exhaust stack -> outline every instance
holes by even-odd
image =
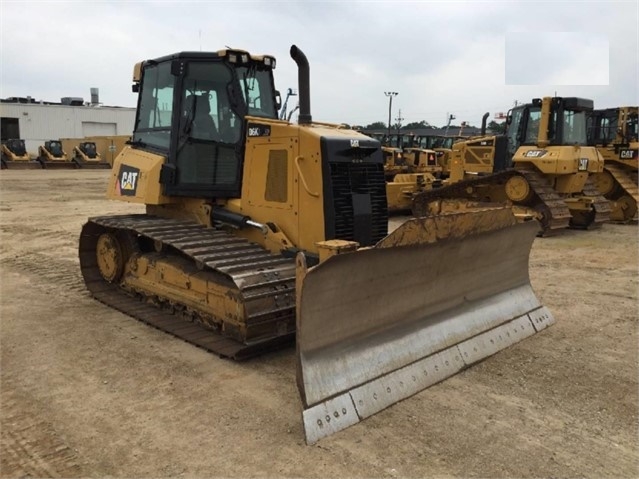
[[[299,115],[298,120],[300,124],[308,124],[312,123],[312,118],[310,110],[310,67],[306,56],[296,45],[292,45],[290,51],[291,58],[295,61],[298,66],[298,80],[299,102]]]
[[[481,130],[481,136],[485,136],[486,132],[486,127],[487,119],[491,113],[487,112],[483,115],[482,119]]]

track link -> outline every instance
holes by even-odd
[[[549,230],[562,229],[568,227],[572,216],[569,209],[564,201],[561,197],[552,187],[546,178],[533,167],[528,165],[516,166],[516,171],[523,175],[530,185],[537,197],[537,203],[536,208],[542,208],[549,212],[549,217],[544,219],[544,230]]]
[[[429,204],[436,201],[446,199],[469,198],[468,189],[487,184],[499,184],[504,183],[509,178],[516,174],[511,170],[459,181],[451,184],[445,184],[441,187],[437,187],[421,192],[413,198],[412,214],[417,217],[428,215],[429,209]]]
[[[615,180],[623,189],[629,195],[639,204],[639,188],[637,182],[637,172],[630,172],[625,170],[625,169],[613,164],[606,164],[605,169],[609,171]]]
[[[639,199],[638,174],[636,169],[629,165],[627,167],[614,163],[607,162],[604,169],[609,173],[617,184],[613,191],[605,196],[611,201],[611,221],[625,223],[631,221],[636,217],[637,205],[639,205]]]
[[[260,246],[221,230],[190,222],[143,215],[125,215],[90,218],[83,228],[80,239],[80,264],[87,288],[99,301],[186,341],[224,357],[243,359],[280,346],[291,341],[294,333],[295,315],[295,259],[274,255]],[[244,342],[225,336],[218,329],[214,330],[194,311],[185,311],[168,300],[146,292],[137,291],[135,296],[118,285],[104,280],[97,266],[96,253],[97,238],[104,232],[122,232],[153,242],[156,249],[162,249],[191,261],[198,269],[223,275],[235,284],[240,293],[248,314],[246,326],[273,327],[271,336]]]
[[[562,198],[553,189],[546,179],[531,167],[519,167],[492,174],[464,180],[443,187],[425,191],[417,195],[413,202],[413,216],[427,216],[429,209],[429,204],[438,200],[463,198],[477,200],[468,193],[469,189],[486,185],[503,186],[507,180],[516,175],[521,175],[525,177],[536,195],[536,204],[528,204],[522,205],[537,209],[544,215],[543,227],[546,232],[550,230],[565,228],[569,226],[571,215],[569,210]]]
[[[601,195],[595,184],[591,175],[589,175],[583,190],[583,195],[592,199],[595,212],[594,221],[591,227],[599,227],[604,223],[610,221],[610,216],[611,210],[610,201]]]

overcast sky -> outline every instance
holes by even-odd
[[[297,69],[288,52],[293,42],[305,52],[311,65],[311,107],[314,120],[363,124],[388,120],[387,90],[400,93],[393,101],[393,120],[401,107],[403,123],[424,120],[438,126],[446,123],[448,113],[478,126],[483,112],[507,111],[515,102],[543,96],[580,96],[593,99],[597,108],[639,104],[639,1],[523,1],[457,2],[346,1],[332,2],[219,1],[197,2],[33,2],[0,0],[1,62],[1,97],[28,96],[55,102],[66,96],[90,98],[90,87],[98,87],[102,104],[135,107],[136,95],[131,92],[132,68],[137,61],[185,50],[217,50],[228,46],[276,56],[275,82],[283,97],[288,87],[297,88]]]

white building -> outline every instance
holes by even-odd
[[[27,151],[33,155],[37,155],[38,147],[48,140],[57,140],[61,138],[83,138],[89,136],[100,136],[131,135],[133,131],[135,118],[135,108],[83,105],[82,99],[62,99],[72,104],[55,104],[40,102],[34,102],[30,99],[12,99],[0,100],[1,136],[2,141],[13,138],[24,139]]]

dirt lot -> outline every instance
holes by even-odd
[[[3,171],[0,177],[1,244],[1,476],[6,477],[196,476],[247,477],[442,477],[635,477],[639,476],[637,353],[638,291],[638,225],[606,225],[596,232],[567,231],[560,236],[535,240],[531,261],[531,278],[536,292],[558,319],[556,325],[454,377],[310,447],[304,444],[299,401],[294,376],[294,351],[290,349],[241,364],[223,360],[136,321],[93,300],[84,289],[78,266],[76,240],[87,216],[141,211],[141,207],[103,200],[108,171]]]

